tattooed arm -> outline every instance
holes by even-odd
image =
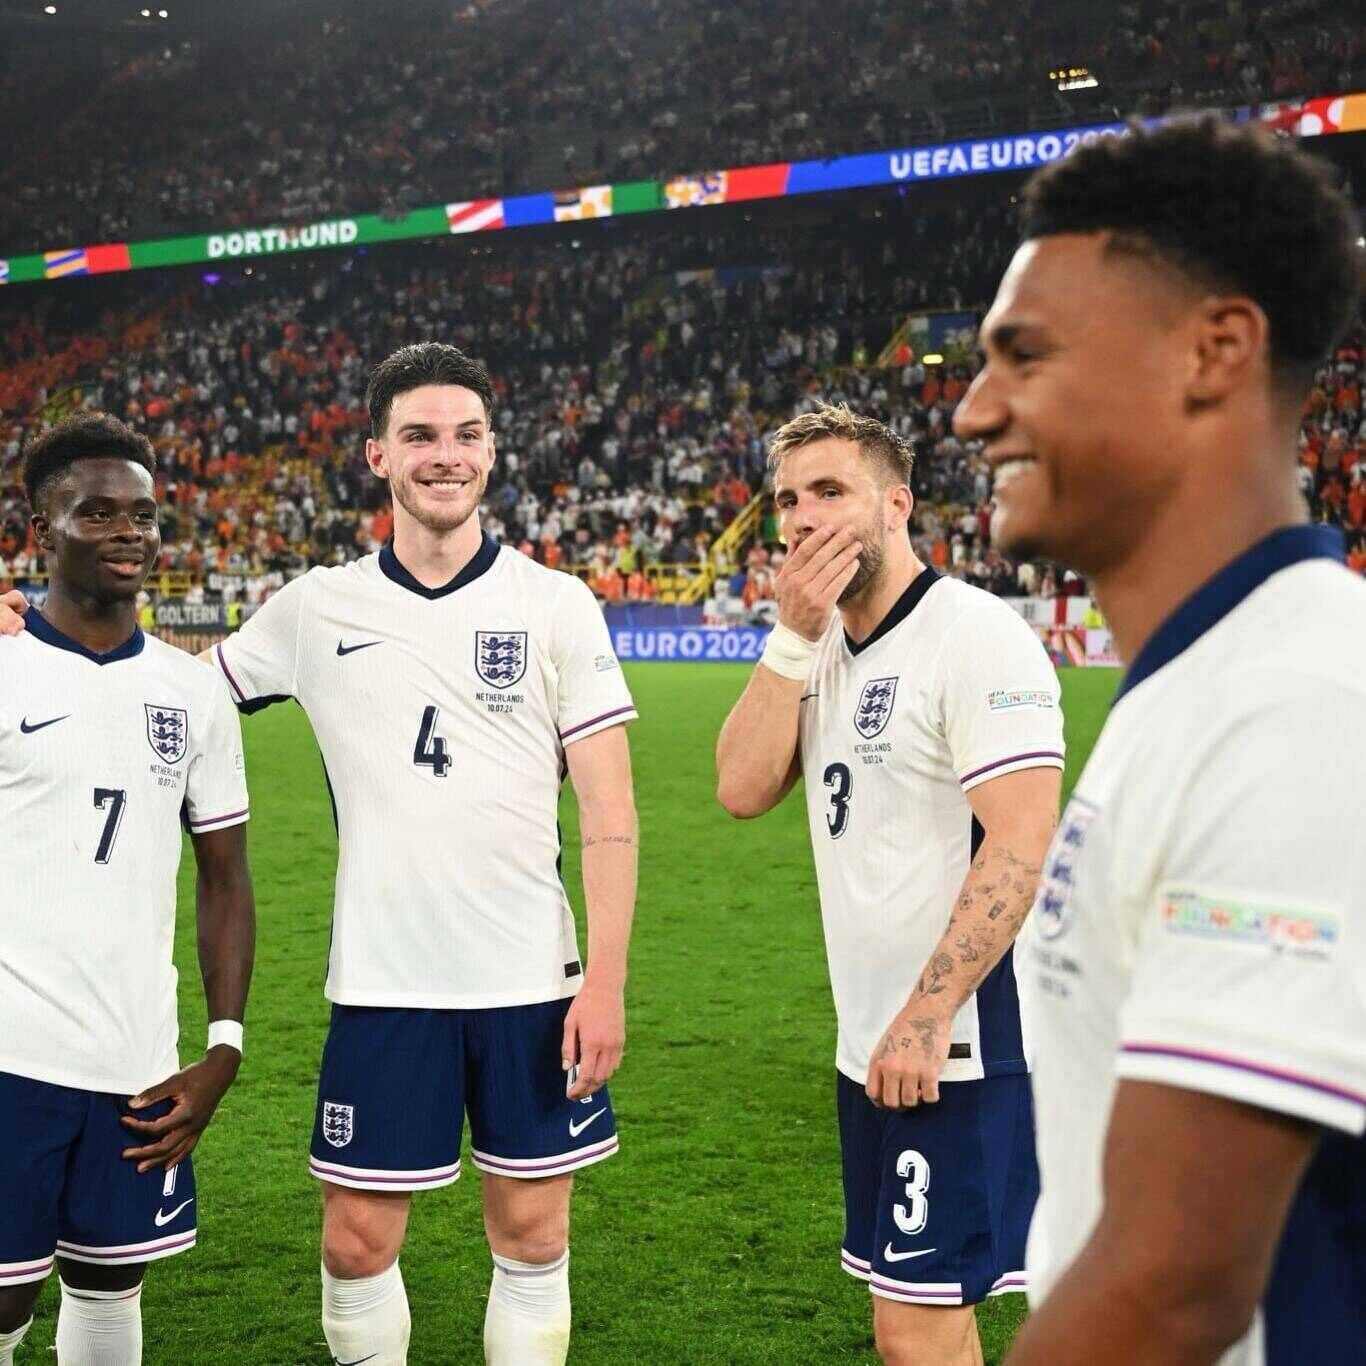
[[[1009,949],[1027,916],[1057,816],[1061,771],[1042,767],[1015,772],[978,785],[967,797],[986,835],[964,881],[946,929],[924,967],[907,1004],[890,1025],[874,1052],[865,1086],[870,1099],[888,1108],[902,1108],[939,1100],[939,1076],[948,1057],[953,1017]]]
[[[564,752],[579,811],[582,845],[582,874],[588,925],[588,956],[583,984],[566,1018],[562,1046],[563,1065],[580,1064],[579,1076],[569,1094],[576,1099],[589,1095],[610,1078],[620,1062],[625,1040],[624,992],[629,941],[636,897],[637,867],[637,823],[625,726],[615,726],[569,745]]]

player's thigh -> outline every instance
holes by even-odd
[[[937,1306],[903,1303],[873,1296],[875,1340],[879,1354],[887,1366],[980,1366],[982,1357],[973,1308],[969,1306]]]
[[[102,1265],[77,1261],[60,1255],[57,1260],[61,1280],[71,1289],[109,1292],[130,1291],[141,1284],[145,1274],[146,1262],[118,1265]]]
[[[386,1192],[354,1189],[324,1181],[322,1185],[323,1201],[322,1253],[324,1263],[331,1275],[344,1279],[355,1279],[378,1274],[388,1268],[397,1258],[404,1242],[411,1204],[411,1195],[408,1191]]]
[[[0,1288],[0,1334],[12,1332],[28,1321],[43,1287],[43,1280]]]
[[[554,1261],[568,1247],[569,1215],[573,1178],[571,1174],[535,1179],[513,1178],[481,1171],[486,1234],[492,1251],[514,1260],[535,1263]]]

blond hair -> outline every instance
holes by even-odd
[[[839,439],[854,442],[863,456],[877,466],[887,484],[910,485],[915,455],[910,444],[881,422],[853,411],[847,403],[830,404],[822,403],[816,409],[799,415],[778,428],[771,441],[768,460],[770,469],[775,469],[786,454],[820,440]]]

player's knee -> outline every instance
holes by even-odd
[[[24,1284],[0,1288],[0,1334],[12,1333],[28,1321],[43,1287],[43,1280]]]
[[[568,1211],[549,1211],[542,1209],[518,1210],[514,1208],[498,1210],[496,1217],[487,1217],[486,1226],[491,1249],[501,1256],[529,1264],[544,1264],[556,1261],[568,1247]]]
[[[360,1279],[378,1275],[395,1262],[401,1249],[401,1235],[396,1239],[388,1222],[367,1218],[363,1210],[330,1206],[325,1214],[322,1245],[323,1262],[329,1274],[339,1279]]]

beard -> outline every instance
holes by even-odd
[[[462,526],[479,508],[487,488],[488,476],[487,472],[476,476],[476,481],[471,487],[473,496],[469,500],[458,503],[427,506],[420,501],[420,486],[410,481],[391,481],[391,493],[394,500],[420,525],[433,532],[451,532]]]
[[[859,529],[858,537],[864,546],[857,560],[858,567],[854,576],[838,597],[836,605],[843,606],[851,602],[877,581],[881,575],[885,559],[885,540],[877,528],[870,526]]]

